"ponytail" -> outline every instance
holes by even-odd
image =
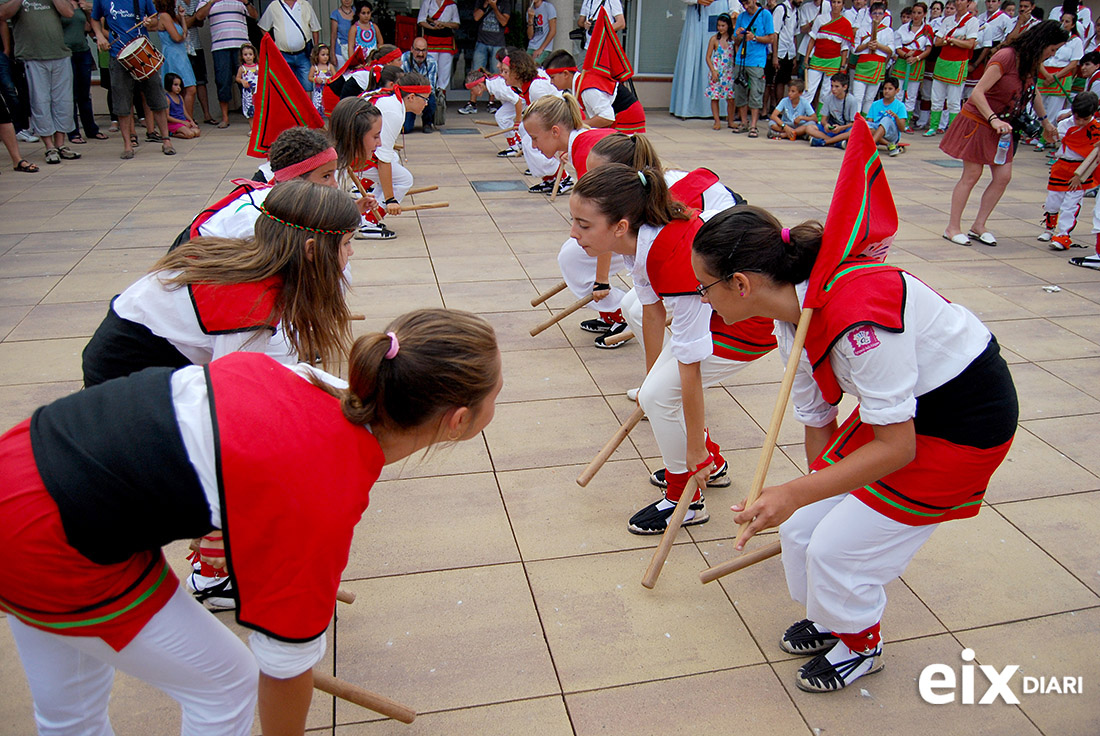
[[[725,280],[739,272],[760,272],[778,283],[796,284],[808,280],[821,245],[823,226],[818,221],[807,221],[789,229],[785,243],[782,225],[773,215],[760,207],[742,205],[727,209],[711,218],[696,234],[692,249],[703,261],[708,272]]]
[[[675,219],[689,219],[690,213],[683,204],[671,198],[662,171],[651,166],[638,171],[624,164],[612,163],[587,172],[579,181],[573,191],[573,195],[591,201],[609,221],[614,222],[625,219],[630,225],[631,232],[636,233],[642,225],[663,226]]]
[[[599,140],[592,148],[591,152],[611,163],[617,163],[624,164],[640,171],[649,168],[659,171],[663,170],[659,157],[652,143],[642,134],[627,135],[620,133],[614,133]]]
[[[426,425],[451,409],[465,407],[475,410],[497,386],[502,371],[494,329],[483,319],[467,312],[442,309],[421,309],[398,317],[381,333],[368,334],[357,339],[349,352],[348,389],[342,391],[331,388],[316,378],[314,383],[340,399],[343,416],[354,425],[376,424],[391,429],[409,430]]]
[[[547,95],[539,99],[526,109],[523,115],[523,120],[536,119],[548,130],[554,126],[558,126],[568,131],[579,130],[585,127],[579,105],[575,97],[569,92],[563,92],[561,97],[554,95]]]

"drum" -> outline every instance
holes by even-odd
[[[147,37],[141,36],[126,45],[120,52],[118,56],[118,61],[131,75],[135,80],[143,80],[158,72],[164,61],[164,57],[150,42]]]

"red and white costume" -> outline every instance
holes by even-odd
[[[616,131],[629,134],[645,132],[645,112],[639,100],[629,88],[601,72],[583,69],[573,77],[573,92],[580,105],[585,118],[598,117],[614,121],[613,127]]]
[[[1084,196],[1084,192],[1096,186],[1096,171],[1082,182],[1082,186],[1075,190],[1070,190],[1070,181],[1079,165],[1100,141],[1100,121],[1091,118],[1085,125],[1077,125],[1072,115],[1058,123],[1059,145],[1056,154],[1057,158],[1051,168],[1048,180],[1047,194],[1044,210],[1047,230],[1052,230],[1055,236],[1066,236],[1074,229]],[[1094,223],[1098,222],[1094,213]]]
[[[714,386],[772,350],[776,345],[770,320],[755,317],[729,326],[695,292],[698,284],[691,267],[691,245],[695,234],[712,212],[702,215],[694,214],[691,220],[676,220],[661,228],[645,225],[639,228],[636,255],[623,258],[631,273],[637,301],[643,306],[663,301],[668,314],[672,317],[671,334],[639,390],[638,402],[645,411],[662,454],[667,484],[666,498],[673,502],[678,500],[690,475],[687,463],[687,432],[683,412],[679,364],[699,364],[703,388]],[[623,312],[635,335],[643,335],[643,325],[637,318],[638,310],[624,304]],[[716,466],[721,467],[720,447],[707,436],[707,447],[714,456]]]
[[[791,597],[807,607],[807,617],[823,629],[837,633],[854,652],[878,646],[878,625],[886,604],[885,585],[899,575],[939,522],[976,516],[990,477],[1007,454],[1016,426],[1018,407],[1012,381],[995,340],[982,323],[965,308],[950,303],[914,277],[889,266],[875,265],[849,270],[835,283],[825,304],[814,315],[793,387],[795,417],[803,424],[820,428],[835,420],[842,392],[858,397],[860,405],[840,427],[810,468],[819,470],[839,461],[874,438],[873,427],[915,421],[917,457],[908,465],[858,490],[800,507],[780,528],[784,566]],[[784,361],[790,353],[796,325],[777,321],[774,327]],[[795,285],[800,304],[806,297],[807,283]]]
[[[40,732],[108,733],[107,705],[115,666],[156,685],[182,703],[184,733],[249,734],[255,705],[257,670],[284,680],[306,671],[322,658],[340,575],[346,563],[352,535],[385,460],[371,432],[344,420],[338,400],[308,382],[309,366],[285,367],[264,356],[235,353],[205,368],[153,369],[74,394],[45,407],[0,438],[0,467],[6,482],[0,492],[0,597],[27,672]],[[159,548],[167,542],[201,535],[219,527],[224,531],[228,564],[239,584],[239,622],[255,631],[250,638],[254,661],[242,643],[180,589]]]
[[[517,91],[507,84],[501,75],[489,75],[484,80],[487,92],[501,103],[494,114],[494,118],[499,128],[503,130],[512,130],[506,140],[509,146],[515,150],[522,150],[520,139],[520,134],[517,128],[516,104],[521,100]]]
[[[402,98],[392,91],[374,92],[363,95],[381,111],[383,121],[379,145],[374,152],[375,161],[389,164],[391,168],[393,196],[400,203],[414,182],[411,172],[401,164],[400,158],[394,147],[403,129],[406,112]],[[382,190],[377,165],[373,164],[359,174],[363,180],[369,180],[373,185],[371,192],[378,200],[380,207],[384,208],[383,203],[386,197]],[[364,215],[364,221],[368,223],[378,222],[373,212]]]
[[[893,29],[889,26],[889,18],[885,18],[878,26],[876,37],[877,44],[886,48],[875,51],[868,49],[860,53],[857,59],[850,93],[860,102],[862,114],[867,114],[881,86],[882,80],[874,81],[877,77],[885,77],[885,66],[893,56],[897,43]],[[868,14],[866,21],[855,30],[855,39],[854,48],[858,48],[872,39],[872,20]],[[871,81],[860,80],[860,68],[864,63],[880,69],[879,73],[870,77]]]
[[[533,176],[545,179],[554,177],[558,169],[558,162],[554,159],[548,158],[535,148],[530,137],[522,123],[518,127],[525,163]],[[522,89],[514,89],[524,104],[525,109],[539,99],[545,96],[561,96],[561,92],[554,87],[549,78],[543,70],[539,68],[538,76]]]
[[[420,26],[418,30],[422,32],[428,44],[428,55],[436,61],[438,67],[437,86],[446,91],[450,86],[454,56],[457,52],[455,41],[455,31],[451,29],[430,29]],[[459,23],[460,19],[457,4],[452,0],[426,0],[420,7],[417,20],[418,24],[425,22],[430,18],[440,23]]]

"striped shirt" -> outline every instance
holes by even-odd
[[[226,49],[239,49],[242,44],[249,42],[246,20],[247,16],[245,4],[237,0],[220,0],[210,8],[207,22],[210,30],[212,41],[211,50],[216,51]],[[205,0],[199,7],[209,4],[213,0]]]

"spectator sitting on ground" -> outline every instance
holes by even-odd
[[[789,84],[787,95],[775,108],[770,118],[770,125],[769,138],[775,138],[786,137],[793,141],[801,137],[805,137],[810,127],[815,125],[816,121],[813,109],[809,103],[801,96],[805,86],[803,80],[794,80]]]
[[[850,135],[855,116],[859,113],[859,103],[853,95],[848,94],[848,74],[838,73],[831,76],[831,93],[825,96],[821,102],[816,126],[810,126],[807,131],[811,146],[818,147],[828,145],[844,149]]]
[[[876,144],[886,144],[888,156],[896,156],[904,150],[899,144],[900,140],[900,131],[906,127],[907,111],[904,105],[896,96],[900,85],[897,79],[891,76],[885,79],[882,86],[882,98],[874,101],[868,113],[868,118]]]

